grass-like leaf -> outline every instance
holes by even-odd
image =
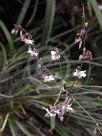
[[[6,50],[2,43],[0,41],[0,46],[2,50],[3,56],[3,65],[4,67],[7,63],[7,57]]]
[[[96,0],[89,0],[92,6],[97,18],[99,24],[101,29],[102,29],[102,14],[98,7],[98,2],[97,4]]]
[[[43,31],[42,42],[42,46],[46,46],[50,37],[51,32],[54,19],[55,11],[56,0],[47,0],[46,7],[45,23],[44,26]]]
[[[8,55],[11,55],[14,51],[14,47],[12,39],[9,32],[6,27],[4,23],[0,20],[0,27],[2,30],[5,36],[8,43]]]
[[[19,16],[17,20],[16,24],[21,25],[22,25],[24,19],[30,4],[31,0],[25,0],[24,4],[22,8]]]
[[[15,122],[19,129],[27,136],[33,136],[33,134],[32,134],[28,131],[24,125],[24,123],[23,125],[20,121],[16,120],[15,121]]]
[[[14,123],[10,120],[9,121],[9,127],[11,131],[12,135],[13,136],[17,136],[17,134]]]

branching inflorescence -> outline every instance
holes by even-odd
[[[61,121],[63,121],[63,118],[65,117],[63,117],[66,112],[72,112],[74,111],[72,107],[71,108],[72,104],[72,96],[71,98],[68,94],[67,96],[68,91],[67,93],[61,85],[60,93],[61,92],[62,94],[62,92],[66,93],[66,96],[64,101],[62,102],[60,102],[58,103],[60,95],[57,96],[59,96],[56,101],[54,105],[55,106],[50,106],[50,108],[47,108],[43,107],[44,111],[45,109],[47,113],[44,115],[47,117],[54,117],[58,116]],[[28,52],[33,59],[37,59],[39,54],[38,53],[36,48],[34,44],[34,41],[32,40],[32,36],[24,29],[19,25],[17,26],[18,25],[14,25],[14,27],[11,32],[11,34],[15,34],[19,36],[20,36],[20,40],[25,43],[28,47]],[[44,82],[51,82],[55,80],[54,76],[50,73],[48,69],[43,65],[42,76]],[[56,47],[56,49],[51,51],[51,57],[52,61],[55,61],[60,59],[61,57],[59,50]]]
[[[92,55],[91,51],[87,50],[85,44],[86,30],[86,29],[88,26],[88,24],[85,20],[85,12],[84,5],[82,5],[82,11],[83,9],[82,14],[82,20],[83,22],[80,32],[76,34],[75,44],[78,43],[79,49],[82,50],[82,54],[79,55],[79,60],[82,61],[83,64],[83,60],[92,60]],[[73,71],[73,76],[75,76],[80,79],[83,77],[86,77],[86,70],[82,70],[81,72],[82,65],[81,63],[81,66],[77,66],[76,70],[75,71],[74,73]]]

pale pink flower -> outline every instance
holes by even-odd
[[[30,39],[24,39],[24,43],[30,45],[34,43],[34,41]]]
[[[18,29],[12,29],[11,32],[11,34],[17,34],[18,33]]]
[[[86,77],[86,70],[82,71],[81,71],[78,69],[76,69],[74,73],[73,71],[73,76],[78,77],[80,79],[84,77]]]
[[[47,114],[46,112],[45,117],[55,117],[56,115],[56,113],[54,112],[52,113],[48,108],[42,107],[45,111],[46,109]]]
[[[35,51],[37,50],[33,50],[30,48],[28,48],[28,52],[33,58],[33,56],[36,57],[38,56],[38,52]]]
[[[30,39],[25,37],[25,33],[24,35],[22,32],[21,30],[20,33],[21,41],[24,41],[25,44],[31,45],[35,42],[34,41]]]
[[[71,111],[72,113],[74,111],[72,107],[70,106],[73,104],[65,104],[67,105],[63,105],[61,111],[62,109],[62,113],[69,112]]]
[[[47,82],[54,81],[54,76],[52,75],[44,75],[43,78],[44,78],[44,82]]]
[[[51,59],[54,60],[59,60],[60,59],[60,55],[58,49],[55,50],[57,51],[51,51]]]
[[[88,22],[85,22],[85,26],[87,29],[88,25]]]
[[[79,43],[79,48],[80,50],[83,42],[83,39],[85,35],[85,31],[86,33],[85,28],[82,28],[80,31],[80,33],[77,33],[76,36],[75,43]],[[86,25],[88,25],[87,23]]]
[[[79,60],[92,60],[92,54],[88,49],[87,51],[83,51],[83,53],[79,56]]]
[[[99,5],[98,7],[102,12],[102,5]]]
[[[72,98],[66,97],[64,102],[62,102],[54,106],[51,106],[49,109],[44,107],[42,108],[45,109],[47,113],[46,112],[45,117],[54,117],[59,116],[57,117],[61,120],[59,121],[63,121],[64,117],[64,114],[67,112],[74,112],[73,108],[71,107],[72,103]]]

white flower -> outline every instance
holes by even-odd
[[[87,51],[83,50],[83,53],[79,56],[79,60],[83,60],[81,59],[86,60],[92,60],[92,54],[88,49]]]
[[[64,114],[67,112],[74,112],[73,108],[71,107],[72,103],[71,100],[72,102],[72,98],[66,97],[64,102],[62,102],[54,106],[50,106],[50,108],[49,109],[44,107],[43,106],[44,111],[45,109],[47,113],[46,112],[45,117],[54,117],[59,116],[57,117],[61,120],[59,121],[63,121],[64,117]],[[70,102],[71,102],[71,103],[70,104]]]
[[[102,5],[99,5],[98,7],[102,12]]]
[[[59,60],[60,58],[60,56],[59,52],[55,51],[51,51],[51,59],[54,60]]]
[[[26,38],[25,39],[25,34],[24,36],[21,30],[20,33],[21,41],[24,41],[24,43],[30,45],[34,43],[34,41],[30,39]]]
[[[88,25],[88,22],[85,22],[85,26],[87,29]]]
[[[70,106],[73,104],[69,104],[67,107],[67,112],[72,111],[70,112],[74,112],[74,109]]]
[[[11,32],[11,34],[17,34],[18,33],[18,29],[12,29]]]
[[[34,51],[30,48],[29,47],[28,52],[31,56],[33,56],[37,57],[38,56],[38,52]]]
[[[44,78],[44,82],[47,82],[54,81],[54,76],[52,75],[44,75],[43,78]]]
[[[59,115],[60,122],[61,120],[62,122],[64,118],[63,115]]]
[[[24,39],[25,44],[28,44],[29,45],[34,43],[34,41],[29,39]]]
[[[81,79],[82,77],[86,77],[86,72],[85,74],[86,70],[82,71],[81,71],[77,69],[75,70],[77,71],[73,72],[73,76],[75,76]]]
[[[44,115],[47,117],[55,117],[56,115],[56,113],[54,112],[52,113],[48,108],[42,107],[45,111],[46,110],[47,113]]]
[[[68,103],[71,101],[69,101],[70,99],[69,100],[63,103],[61,107],[61,113],[64,114],[67,112],[74,112],[73,108],[71,106],[73,105]]]

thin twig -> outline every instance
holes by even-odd
[[[7,113],[4,121],[2,126],[0,130],[0,133],[2,133],[5,128],[6,125],[10,114],[8,113]]]

